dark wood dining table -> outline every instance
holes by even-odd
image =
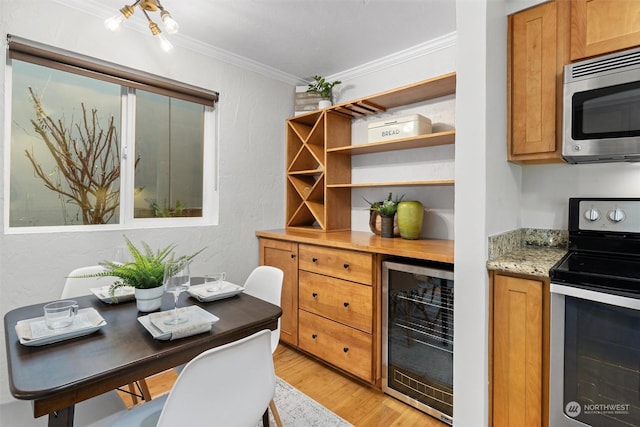
[[[278,320],[282,312],[279,307],[243,293],[235,296],[217,301],[201,303],[185,294],[181,295],[179,307],[196,304],[221,319],[212,325],[212,331],[170,341],[156,340],[136,318],[146,314],[139,312],[134,301],[112,304],[103,303],[93,295],[74,298],[81,308],[94,307],[106,321],[106,325],[91,334],[41,346],[26,346],[21,344],[15,330],[17,321],[43,316],[43,303],[18,308],[6,313],[4,323],[10,390],[15,398],[33,401],[33,417],[49,415],[49,426],[73,426],[74,404],[187,362],[204,351],[245,337],[264,329],[276,330]],[[173,296],[164,295],[161,310],[170,310],[173,306]]]

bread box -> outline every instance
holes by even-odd
[[[431,133],[432,129],[431,120],[419,114],[415,114],[407,116],[394,118],[389,118],[383,121],[372,122],[368,124],[368,142],[376,142],[403,138]]]

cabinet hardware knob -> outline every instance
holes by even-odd
[[[344,263],[343,265],[344,269],[349,269],[350,265],[348,263]]]
[[[350,350],[349,349],[348,347],[344,347],[343,350],[344,353],[346,353]]]
[[[317,338],[317,334],[313,334],[311,335],[312,339],[316,339]]]
[[[314,257],[312,259],[313,264],[314,263],[316,263],[318,259]]]
[[[296,257],[296,255],[292,253],[293,254],[290,254],[291,259],[295,259]]]
[[[314,292],[313,294],[312,292],[312,297],[315,298],[316,298],[318,294]]]
[[[349,302],[344,302],[343,304],[345,308],[349,306]]]

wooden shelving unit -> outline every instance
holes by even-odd
[[[322,231],[336,231],[351,230],[351,188],[390,186],[445,186],[454,185],[454,180],[403,181],[351,184],[351,156],[451,144],[455,144],[455,131],[451,130],[389,141],[352,145],[351,138],[351,119],[380,114],[388,109],[455,94],[456,76],[455,72],[370,96],[291,118],[287,120],[287,178],[286,201],[286,227]]]

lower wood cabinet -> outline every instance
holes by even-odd
[[[376,282],[375,254],[314,245],[260,238],[260,262],[264,265],[271,265],[282,269],[285,273],[285,283],[282,294],[281,340],[298,348],[348,373],[376,385],[378,370],[375,365],[378,361],[374,320],[377,312],[375,293],[378,288]]]
[[[491,272],[491,327],[490,388],[492,425],[496,427],[523,426],[548,426],[549,310],[549,281],[538,278],[518,277]]]
[[[372,383],[372,335],[331,320],[324,317],[300,310],[299,315],[299,347],[325,361],[341,369],[367,381]]]
[[[282,315],[280,321],[281,332],[280,337],[281,341],[291,344],[295,346],[298,344],[298,244],[292,242],[269,239],[260,239],[259,252],[260,264],[273,266],[281,269],[284,273],[283,285],[281,297],[281,301]]]

